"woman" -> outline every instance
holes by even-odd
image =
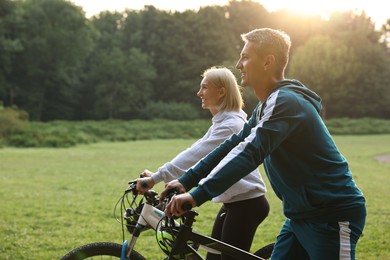
[[[146,170],[142,173],[143,178],[138,179],[137,186],[138,192],[143,193],[150,189],[156,184],[162,181],[166,183],[179,177],[186,171],[227,139],[233,134],[237,134],[241,129],[246,121],[246,113],[242,110],[243,102],[239,87],[235,77],[229,69],[221,67],[213,67],[206,70],[202,75],[202,79],[199,90],[197,94],[202,100],[202,108],[209,110],[212,115],[212,125],[204,136],[188,148],[179,154],[171,161],[160,167],[156,173]],[[255,232],[258,226],[266,217],[269,211],[269,207],[268,202],[264,195],[266,190],[265,185],[258,170],[256,169],[231,187],[222,194],[212,199],[215,202],[224,202],[215,220],[212,233],[212,237],[247,251],[249,251],[252,243]],[[223,260],[234,259],[227,256],[208,253],[207,259],[223,259]],[[148,183],[146,188],[141,187],[141,183]]]

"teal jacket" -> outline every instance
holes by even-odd
[[[179,180],[187,190],[197,187],[190,192],[198,206],[220,194],[263,163],[265,171],[276,194],[283,202],[284,215],[292,219],[305,219],[315,221],[342,221],[356,219],[364,217],[366,213],[364,196],[355,184],[347,162],[338,149],[320,116],[321,106],[321,100],[319,96],[295,80],[283,80],[275,85],[274,90],[264,104],[259,104],[254,110],[250,119],[244,126],[240,133],[231,137],[184,174]]]

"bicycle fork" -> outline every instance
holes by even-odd
[[[158,224],[160,221],[164,216],[164,212],[156,208],[149,204],[145,203],[143,207],[137,223],[132,235],[130,242],[129,243],[126,239],[122,247],[121,260],[129,260],[130,258],[131,253],[133,250],[137,240],[140,234],[145,227],[149,226],[155,230],[159,229],[158,228]]]

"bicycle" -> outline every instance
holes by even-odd
[[[171,191],[161,204],[156,191],[148,190],[139,200],[136,188],[136,181],[131,181],[128,187],[115,206],[114,215],[115,216],[119,203],[121,211],[122,237],[124,242],[122,245],[111,242],[97,242],[81,246],[72,250],[61,258],[63,260],[74,260],[85,259],[96,256],[110,256],[118,258],[122,260],[143,260],[146,258],[134,249],[136,242],[142,232],[149,229],[154,229],[156,233],[156,240],[158,245],[167,256],[168,260],[186,259],[189,260],[199,260],[204,259],[198,251],[199,248],[203,248],[207,252],[228,254],[241,260],[255,260],[268,259],[273,251],[274,243],[262,247],[253,254],[205,235],[195,232],[192,227],[198,213],[191,209],[189,204],[186,208],[187,212],[177,219],[171,218],[167,218],[164,213],[165,205],[169,202],[170,198],[176,194],[176,191]],[[124,226],[131,235],[130,240],[125,240],[125,230]]]

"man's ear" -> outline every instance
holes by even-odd
[[[268,70],[275,64],[275,60],[276,60],[274,55],[272,54],[270,54],[265,57],[264,70]]]

